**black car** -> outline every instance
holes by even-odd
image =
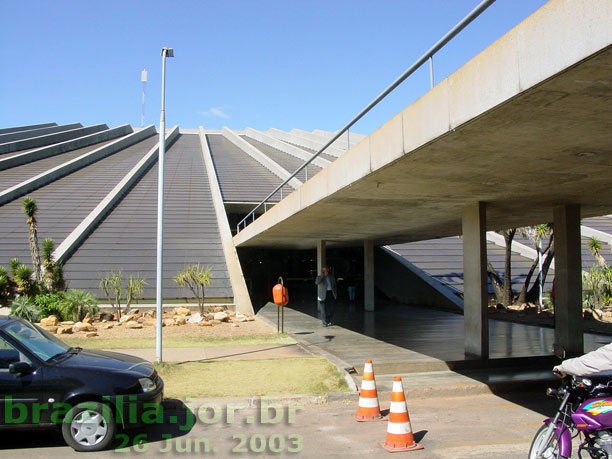
[[[0,429],[60,427],[67,444],[77,451],[97,451],[106,448],[114,438],[117,425],[128,427],[157,422],[163,394],[163,382],[150,362],[139,358],[119,353],[70,347],[51,334],[25,320],[10,316],[0,316]]]

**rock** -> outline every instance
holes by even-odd
[[[211,323],[215,325],[218,325],[222,323],[221,321],[217,320],[212,320]]]
[[[123,323],[130,322],[128,321],[133,321],[135,318],[136,317],[132,314],[125,314],[120,318],[120,322]]]
[[[593,309],[592,312],[594,318],[601,321],[604,317],[604,312],[600,309]]]
[[[154,318],[156,317],[156,311],[153,309],[152,309],[145,311],[144,314],[145,317]]]
[[[115,318],[114,314],[105,312],[100,314],[100,321],[114,321],[115,319]]]
[[[89,332],[93,332],[97,331],[97,328],[92,325],[88,325],[87,330]]]
[[[496,306],[488,306],[488,311],[489,313],[493,313],[497,312],[497,310]]]
[[[92,338],[97,336],[99,335],[95,332],[88,332],[90,333],[86,333],[85,336],[87,338]]]
[[[500,303],[499,303],[494,306],[496,310],[507,310],[507,307],[504,305]]]
[[[75,325],[75,322],[73,321],[64,321],[60,322],[60,325],[65,326],[71,326]]]
[[[141,324],[144,326],[156,326],[156,320],[152,318],[148,318],[150,319],[145,319],[143,323]]]
[[[225,312],[221,311],[214,313],[214,320],[216,321],[225,322],[229,321],[229,315]]]
[[[85,317],[82,322],[85,324],[89,324],[89,325],[93,324],[93,319],[90,317]]]
[[[247,316],[247,320],[250,321],[255,321],[255,318],[250,316]]]
[[[174,319],[168,318],[170,319],[164,319],[162,322],[163,325],[166,326],[174,326],[175,324],[175,323]]]
[[[89,325],[81,322],[78,322],[73,325],[72,330],[75,333],[79,332],[83,332],[88,331],[88,329]]]
[[[184,307],[179,307],[174,309],[174,314],[180,316],[180,315],[185,316],[191,315],[191,311],[188,308]]]
[[[139,329],[143,328],[143,325],[138,323],[134,321],[129,321],[125,323],[125,327],[129,329]]]
[[[213,326],[213,323],[209,321],[203,321],[199,323],[198,322],[198,326]]]
[[[214,313],[223,312],[224,312],[224,308],[222,307],[215,307],[212,312]]]
[[[60,326],[57,331],[57,334],[72,334],[72,326]]]
[[[185,325],[186,321],[185,316],[183,315],[178,315],[175,319],[175,324],[178,325]]]
[[[43,327],[57,326],[58,324],[58,320],[56,316],[55,315],[51,315],[46,318],[41,319],[40,324]]]
[[[585,309],[583,312],[583,315],[584,319],[593,319],[593,311],[589,309]]]
[[[140,312],[140,310],[138,309],[132,309],[130,312],[135,315],[138,315]]]
[[[245,322],[248,320],[246,316],[244,314],[238,313],[235,316],[234,321],[239,322]]]
[[[239,327],[239,324],[237,323],[232,323],[231,326],[234,327]]]
[[[204,318],[204,320],[208,321],[212,321],[214,318],[213,314],[208,313],[203,316]]]
[[[44,326],[44,329],[51,333],[57,333],[59,327],[57,326]]]
[[[192,314],[188,319],[188,322],[196,324],[202,322],[203,320],[203,318],[201,314],[199,313],[194,313],[196,314]]]
[[[105,324],[100,327],[103,329],[111,329],[113,328],[113,324]]]

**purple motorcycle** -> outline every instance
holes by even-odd
[[[543,426],[537,432],[532,442],[529,454],[529,459],[570,458],[572,454],[572,438],[580,437],[581,442],[578,448],[578,458],[612,459],[612,375],[606,374],[589,379],[578,377],[565,377],[559,390],[547,389],[547,395],[555,397],[562,402],[554,419],[546,419]],[[593,381],[603,379],[609,382],[605,384],[595,384]]]

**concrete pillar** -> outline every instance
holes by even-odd
[[[463,210],[462,220],[463,242],[464,288],[464,328],[465,358],[489,359],[489,334],[487,310],[488,306],[487,296],[488,288],[486,266],[487,257],[486,248],[486,205],[482,202],[477,202],[466,206]]]
[[[364,243],[364,305],[365,311],[374,311],[375,309],[374,273],[374,248],[373,241],[366,240]]]
[[[317,243],[317,271],[316,275],[320,274],[323,267],[326,266],[326,245],[324,240],[318,240]]]
[[[583,354],[582,303],[581,254],[580,205],[562,205],[554,207],[553,212],[555,260],[555,343],[565,350],[569,356],[575,356]]]

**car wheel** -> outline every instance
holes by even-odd
[[[65,442],[75,450],[85,452],[104,450],[114,438],[116,427],[115,419],[113,415],[112,410],[109,406],[96,402],[84,402],[76,405],[67,413],[62,425],[62,434]]]

